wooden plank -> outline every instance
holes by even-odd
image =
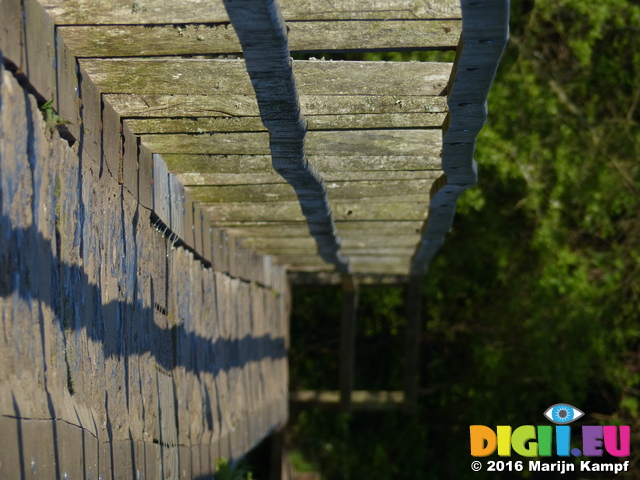
[[[25,466],[23,463],[23,447],[22,428],[21,424],[23,420],[12,417],[0,416],[0,429],[3,433],[0,437],[0,478],[13,479],[26,478]]]
[[[195,186],[271,184],[286,183],[286,179],[274,172],[269,174],[237,173],[238,174],[196,173],[188,173],[176,174],[175,176],[184,187]],[[358,181],[403,180],[438,179],[443,173],[438,170],[398,171],[387,171],[359,172],[324,172],[323,179],[327,182]]]
[[[346,413],[351,410],[351,396],[353,388],[356,328],[358,303],[358,288],[357,281],[350,275],[344,275],[342,281],[342,305],[340,331],[339,362],[340,411]]]
[[[51,100],[55,102],[57,98],[56,69],[54,60],[56,57],[54,23],[37,0],[24,0],[23,4],[24,8],[26,63],[26,74],[30,83],[37,92],[41,100]]]
[[[439,159],[442,148],[441,131],[437,129],[419,129],[421,130],[327,131],[316,131],[308,132],[305,143],[308,154],[336,156],[341,155],[369,155],[380,156],[389,155],[430,157],[435,161]],[[185,134],[163,135],[141,135],[141,142],[156,153],[193,154],[266,155],[270,153],[269,133],[225,133],[194,135]]]
[[[293,272],[287,272],[288,282],[293,286],[333,285],[338,285],[341,281],[341,275],[337,273],[315,273]],[[396,285],[402,283],[406,283],[408,277],[400,276],[377,276],[372,275],[368,276],[358,276],[357,278],[359,285]]]
[[[86,26],[72,26],[59,28],[65,40],[77,57],[117,57],[140,56],[197,55],[232,53],[243,53],[232,25],[225,24],[198,24],[147,27],[140,25]],[[456,48],[463,24],[458,18],[441,20],[409,21],[394,20],[374,21],[313,21],[291,22],[288,26],[288,39],[291,52],[306,52],[400,50],[410,50]]]
[[[414,413],[417,405],[418,381],[419,353],[419,344],[421,320],[421,297],[422,281],[421,277],[410,277],[407,287],[406,300],[406,318],[405,341],[404,364],[404,371],[403,375],[405,399],[403,408],[406,413]]]
[[[340,229],[342,235],[348,235],[351,233],[359,234],[371,232],[382,232],[389,231],[394,232],[398,235],[420,233],[419,227],[422,223],[419,221],[341,221],[336,223],[336,227]],[[251,232],[263,236],[284,236],[297,231],[304,231],[309,228],[307,222],[238,222],[219,225],[226,231],[232,234],[243,232]]]
[[[308,122],[308,130],[338,130],[394,128],[441,128],[447,114],[443,113],[428,113],[386,114],[375,114],[321,115],[306,117]],[[258,117],[199,117],[197,118],[170,118],[162,119],[158,118],[138,119],[127,120],[135,134],[156,134],[233,132],[248,132],[267,131]]]
[[[56,109],[58,113],[66,123],[65,127],[75,139],[79,139],[81,126],[79,93],[77,64],[76,59],[67,47],[60,34],[59,30],[56,30],[56,75],[57,97],[55,99]]]
[[[185,193],[183,185],[179,181],[173,174],[169,173],[169,181],[170,221],[170,228],[176,237],[184,238],[185,234],[184,228],[186,224],[185,219],[186,214],[185,205]]]
[[[145,146],[139,143],[138,146],[139,151],[138,164],[138,200],[141,205],[148,209],[152,209],[153,205],[153,159],[151,151]]]
[[[400,409],[404,401],[404,391],[368,391],[356,390],[351,392],[352,401],[351,406],[353,410],[381,411],[384,410],[396,410]],[[334,408],[338,406],[340,399],[340,391],[302,391],[293,391],[289,393],[291,402],[303,404],[311,404],[315,406]]]
[[[363,233],[358,235],[351,235],[347,237],[341,237],[343,247],[347,249],[352,247],[355,248],[365,248],[369,247],[373,244],[381,246],[394,247],[410,246],[414,248],[417,244],[418,238],[414,235],[404,236],[392,234],[371,234]],[[245,246],[262,250],[267,251],[271,248],[277,249],[281,246],[310,245],[311,246],[316,245],[306,232],[305,234],[286,236],[243,237],[242,241]]]
[[[83,452],[83,429],[77,426],[61,421],[57,421],[56,426],[57,442],[60,478],[64,478],[71,479],[84,477]]]
[[[138,149],[138,138],[131,130],[127,124],[123,121],[123,153],[122,157],[123,183],[124,187],[138,200],[139,194],[138,159],[139,154]]]
[[[168,226],[170,225],[170,198],[169,175],[166,165],[160,155],[154,154],[153,157],[153,210],[164,223]]]
[[[287,184],[261,184],[257,185],[219,186],[192,186],[188,189],[196,201],[206,203],[247,202],[251,203],[262,202],[278,202],[295,200],[297,197],[292,187]],[[419,180],[362,181],[332,182],[327,185],[327,189],[330,193],[330,199],[357,199],[361,197],[381,197],[392,196],[399,192],[409,195],[422,202],[428,202],[430,198],[429,192],[434,180],[430,179],[423,179]]]
[[[125,0],[114,0],[106,4],[100,0],[42,0],[42,4],[59,25],[133,24],[175,24],[228,22],[229,18],[221,2],[205,3],[198,0],[186,0],[178,4],[168,3],[161,0],[142,0],[133,4]],[[441,0],[436,3],[425,0],[357,0],[322,0],[311,4],[302,0],[285,0],[280,3],[285,21],[321,20],[352,20],[361,19],[382,20],[405,19],[460,19],[460,5],[458,0]]]
[[[103,103],[102,108],[102,150],[103,166],[111,175],[115,179],[121,184],[123,183],[122,174],[122,126],[119,115],[115,111],[111,105],[107,103]]]
[[[191,95],[177,94],[168,95],[158,94],[105,94],[105,101],[111,103],[122,117],[151,118],[178,117],[228,117],[239,116],[259,117],[259,112],[254,93],[244,95],[231,93],[224,95],[217,95],[213,91],[208,94]],[[385,95],[364,94],[360,95],[334,95],[330,92],[324,95],[308,95],[301,92],[299,99],[303,115],[308,116],[376,114],[401,114],[424,113],[440,114],[448,111],[445,96],[420,96],[411,91],[406,91],[401,94]],[[322,119],[315,119],[316,123]]]
[[[332,200],[332,211],[336,220],[426,220],[428,202],[389,202],[384,198],[368,198],[349,200]],[[298,202],[292,201],[281,201],[283,202],[257,203],[241,203],[207,204],[203,205],[204,210],[211,215],[212,221],[216,224],[224,222],[304,221]]]
[[[308,159],[323,174],[328,172],[369,171],[392,171],[405,170],[409,171],[426,170],[439,170],[441,166],[440,159],[426,154],[421,156],[368,156],[364,155],[332,156],[308,155]],[[174,173],[185,172],[212,173],[250,173],[257,174],[274,172],[270,155],[209,155],[187,154],[162,154],[164,159],[170,171]]]
[[[101,94],[85,70],[80,66],[79,84],[81,107],[82,143],[82,147],[91,159],[98,164],[101,162],[102,148],[102,105]]]
[[[0,11],[3,13],[0,17],[0,50],[4,59],[12,62],[16,67],[24,72],[26,70],[25,66],[26,56],[24,32],[23,7],[21,0],[0,0]]]
[[[375,265],[379,267],[388,266],[403,266],[408,272],[411,262],[411,253],[400,256],[400,255],[393,256],[387,255],[360,255],[351,253],[349,257],[353,266],[358,265]],[[277,253],[273,255],[283,264],[306,265],[322,265],[324,261],[315,253],[310,254],[304,253]]]
[[[85,59],[80,62],[103,93],[170,94],[196,95],[215,94],[253,95],[254,91],[249,78],[244,60],[194,59],[133,59]],[[445,91],[451,72],[452,64],[443,62],[376,62],[354,61],[316,61],[294,60],[292,64],[298,90],[303,95],[403,95],[409,93],[420,96],[440,95]]]

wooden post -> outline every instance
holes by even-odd
[[[407,413],[414,413],[416,408],[418,384],[419,344],[419,340],[421,317],[421,288],[422,284],[421,277],[417,276],[411,276],[407,285],[406,308],[405,352],[404,383],[405,396],[404,403],[404,411]]]
[[[353,377],[355,350],[356,318],[357,314],[358,294],[357,284],[354,277],[350,275],[344,275],[342,279],[342,287],[343,297],[340,336],[340,376],[339,380],[340,396],[340,410],[348,413],[351,409],[351,395],[353,388]]]

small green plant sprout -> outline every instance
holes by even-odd
[[[46,123],[47,128],[52,132],[56,127],[64,125],[70,123],[58,115],[54,110],[52,106],[53,100],[49,100],[42,105],[40,109],[43,114],[44,119]]]
[[[215,476],[216,480],[256,480],[253,476],[252,472],[248,470],[248,468],[243,462],[229,463],[227,459],[223,458],[219,458],[216,463],[216,469]]]

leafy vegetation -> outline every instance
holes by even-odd
[[[218,480],[255,480],[254,476],[245,463],[241,462],[237,463],[229,463],[225,458],[220,458],[217,460],[215,477]]]
[[[543,424],[542,412],[553,403],[567,402],[587,412],[584,423],[624,424],[632,426],[632,470],[624,478],[640,478],[640,324],[640,5],[628,0],[537,0],[512,1],[511,38],[489,97],[489,122],[479,137],[476,154],[480,172],[480,183],[461,198],[454,227],[425,278],[421,384],[424,389],[416,418],[387,414],[341,416],[334,412],[301,411],[294,426],[298,443],[328,479],[485,478],[469,470],[469,424],[502,425]],[[292,375],[295,384],[307,388],[336,388],[336,363],[339,293],[327,288],[294,292]],[[403,310],[401,289],[372,289],[361,297],[356,388],[399,388],[402,363]]]

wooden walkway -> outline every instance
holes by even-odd
[[[264,59],[264,53],[279,51],[285,61],[289,51],[319,57],[293,61],[289,104],[292,111],[299,105],[298,130],[304,139],[305,169],[318,180],[313,198],[278,174],[271,157],[268,114],[262,107],[269,94],[282,99],[284,85],[250,81],[251,59],[247,44],[265,19],[242,14],[231,24],[223,2],[184,1],[173,6],[157,1],[108,3],[88,0],[46,0],[40,1],[58,37],[58,59],[77,58],[80,71],[80,88],[95,89],[101,101],[83,103],[84,112],[65,107],[63,91],[46,98],[57,98],[61,116],[81,126],[88,142],[99,128],[100,117],[112,117],[144,147],[161,156],[170,171],[185,187],[187,199],[215,225],[241,239],[243,245],[259,253],[271,255],[292,271],[350,271],[355,274],[406,274],[422,272],[450,226],[456,197],[475,181],[472,150],[458,145],[471,144],[482,124],[482,93],[490,84],[506,35],[503,24],[504,2],[468,2],[469,18],[478,17],[481,31],[468,30],[465,54],[461,48],[462,16],[459,0],[425,1],[313,2],[283,1],[281,7],[287,35],[272,37],[258,49],[257,60]],[[466,100],[455,104],[455,112],[446,103],[455,84],[454,63],[322,61],[322,55],[351,52],[458,49],[457,61],[469,58],[460,81],[479,94],[471,98],[459,87]],[[114,154],[107,167],[128,186],[135,173],[134,160]],[[470,113],[478,121],[463,125],[464,134],[457,132],[443,143],[443,134],[458,114],[468,119]],[[266,8],[276,19],[278,7],[275,2],[233,2],[239,10]],[[448,183],[451,187],[438,201],[431,227],[425,227],[432,198]],[[249,31],[243,59],[228,58],[243,52],[235,32]],[[443,150],[453,158],[451,167],[443,166]],[[447,183],[445,173],[456,179]],[[497,32],[486,27],[497,24]]]
[[[508,0],[342,0],[310,2],[299,0],[178,0],[1,0],[0,47],[4,63],[2,112],[5,138],[0,157],[3,178],[2,225],[10,240],[0,253],[19,260],[13,277],[0,278],[3,329],[2,358],[13,362],[0,376],[0,422],[7,433],[0,446],[0,477],[55,470],[57,479],[101,474],[106,478],[187,478],[209,475],[217,457],[238,457],[287,420],[288,277],[293,283],[342,283],[344,294],[342,322],[340,392],[295,395],[298,400],[338,404],[344,409],[416,407],[420,299],[419,281],[450,230],[458,196],[476,182],[475,140],[486,119],[486,98],[507,38]],[[355,327],[359,283],[408,283],[405,392],[352,392]],[[451,51],[451,62],[331,61],[345,53],[429,51]],[[64,121],[59,138],[40,137],[35,104],[47,101]],[[50,266],[54,287],[26,285],[24,268],[39,260]],[[15,215],[25,205],[37,205],[37,165],[48,175],[42,203],[50,213]],[[18,322],[18,311],[42,325],[39,310],[49,312],[53,327],[33,337]],[[20,364],[38,371],[39,384],[29,386]],[[29,185],[27,198],[13,196],[12,184]],[[78,313],[89,297],[96,322]],[[38,253],[29,257],[20,246],[26,237]],[[25,334],[24,352],[11,343]],[[32,146],[18,139],[21,124]],[[84,448],[85,460],[77,462],[78,448]],[[142,349],[134,337],[151,343]],[[57,292],[71,301],[54,300]]]

